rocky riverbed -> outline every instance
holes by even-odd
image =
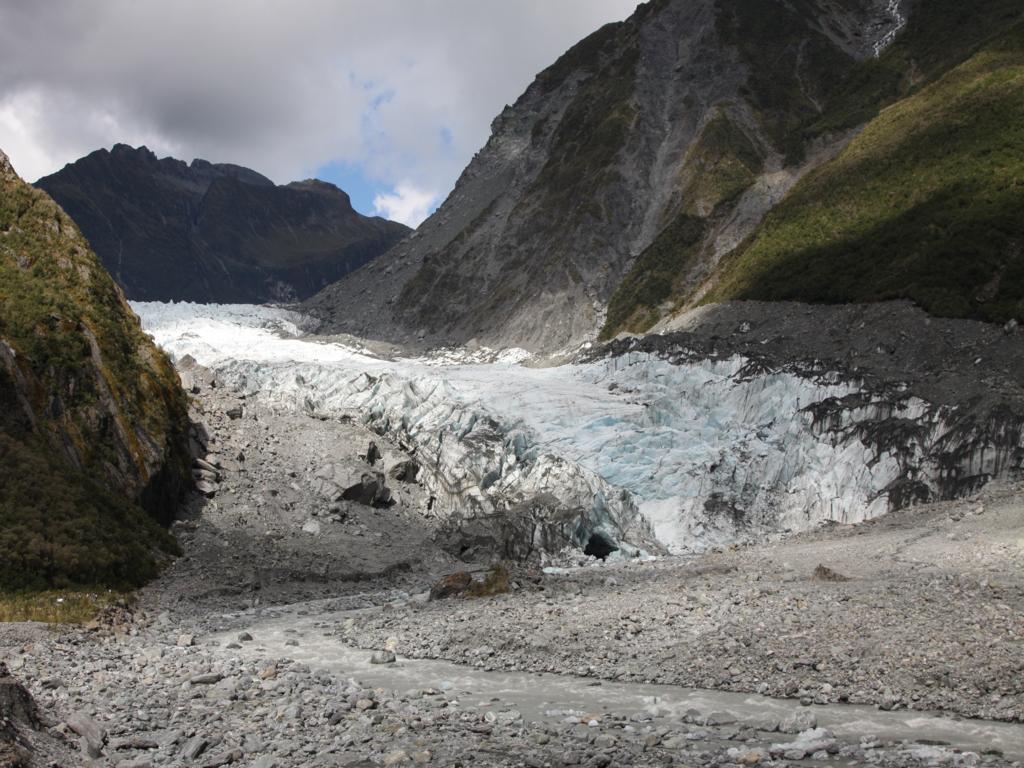
[[[647,563],[549,570],[541,584],[485,602],[458,600],[406,604],[363,613],[336,629],[344,641],[374,648],[392,639],[405,655],[448,659],[487,668],[567,673],[605,679],[654,682],[791,697],[807,703],[846,702],[898,709],[943,710],[957,715],[1024,722],[1024,506],[1019,485],[994,486],[969,500],[919,507],[856,526],[832,526],[771,544],[733,548],[690,560],[669,558]]]
[[[188,621],[161,613],[103,629],[56,634],[26,626],[3,635],[4,652],[16,674],[27,680],[45,719],[31,743],[43,744],[48,761],[31,765],[162,766],[386,766],[409,765],[470,766],[751,766],[756,765],[1017,766],[1024,755],[1024,735],[1019,725],[956,720],[917,714],[911,717],[849,705],[803,706],[799,703],[651,685],[631,686],[585,678],[487,672],[460,665],[425,664],[395,658],[387,651],[359,651],[337,643],[337,600]]]

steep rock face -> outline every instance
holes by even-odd
[[[799,129],[822,110],[838,77],[874,54],[875,47],[902,22],[898,5],[874,0],[835,3],[813,0],[785,5],[767,0],[658,0],[641,6],[628,21],[604,27],[567,52],[494,121],[491,138],[466,169],[448,200],[418,231],[381,261],[322,293],[307,305],[334,330],[407,337],[417,334],[459,343],[474,338],[493,345],[513,344],[533,350],[553,350],[591,336],[601,327],[608,302],[636,259],[665,230],[682,230],[683,249],[691,247],[698,262],[714,261],[727,243],[739,242],[805,169],[827,158],[847,137],[842,131],[824,139],[807,140]],[[375,306],[390,307],[389,316],[371,325],[351,311],[369,296]],[[633,309],[628,307],[620,321],[629,324]]]
[[[116,145],[112,151],[99,150],[36,182],[63,207],[83,231],[103,263],[131,299],[243,302],[293,301],[307,297],[376,257],[402,238],[409,230],[398,223],[358,215],[345,192],[332,185],[314,180],[278,186],[256,172],[238,166],[195,160],[189,165],[172,158],[159,159],[147,149]]]
[[[46,194],[21,181],[0,152],[0,563],[0,586],[137,583],[155,572],[152,548],[174,546],[156,522],[168,523],[189,480],[187,403],[170,362],[144,333],[117,286],[98,262],[76,225]]]

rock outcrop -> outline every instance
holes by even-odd
[[[75,223],[44,193],[23,182],[0,152],[0,584],[7,587],[57,585],[69,582],[88,584],[134,584],[155,573],[154,549],[173,549],[173,543],[157,523],[168,523],[190,481],[187,441],[188,423],[186,399],[174,369],[142,329],[116,284],[98,262]]]
[[[38,181],[36,185],[51,195],[77,223],[106,267],[132,300],[257,303],[301,300],[377,257],[408,233],[406,226],[379,218],[362,216],[353,209],[347,194],[330,183],[312,180],[278,186],[254,171],[238,166],[195,160],[190,164],[171,158],[158,159],[149,149],[115,145],[111,151],[99,150]]]

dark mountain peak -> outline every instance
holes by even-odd
[[[303,189],[320,191],[339,192],[345,193],[337,186],[329,182],[314,178],[309,178],[299,181],[294,181],[285,186],[297,189]]]
[[[349,210],[353,210],[349,194],[335,185],[319,179],[311,178],[305,180],[292,182],[285,186],[288,188],[297,191],[322,195],[337,199],[338,203]]]
[[[229,177],[245,183],[260,186],[276,186],[270,179],[251,169],[238,165],[226,163],[219,163],[215,164],[202,159],[197,158],[192,161],[189,167],[192,171],[213,177]]]
[[[144,161],[157,162],[158,158],[154,152],[143,144],[136,148],[124,143],[115,143],[109,153],[111,156],[122,159],[129,158],[136,160]]]
[[[277,187],[265,176],[245,167],[196,159],[189,164],[171,157],[159,159],[147,148],[117,144],[109,151],[99,150],[36,182],[65,208],[83,231],[106,266],[132,299],[249,302],[291,301],[307,297],[388,249],[409,231],[402,224],[361,216],[353,209],[348,195],[333,185],[313,179]]]

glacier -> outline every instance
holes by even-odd
[[[310,322],[298,313],[271,307],[134,303],[146,331],[177,361],[187,355],[216,372],[219,380],[267,408],[298,410],[320,418],[355,418],[415,454],[431,502],[422,512],[470,533],[481,525],[500,528],[508,557],[547,555],[569,546],[582,550],[597,535],[626,555],[691,552],[813,528],[827,522],[858,523],[912,501],[943,494],[940,486],[950,470],[949,451],[956,452],[964,474],[1000,472],[998,451],[964,451],[948,442],[950,415],[898,390],[882,396],[833,371],[793,367],[777,370],[739,355],[720,358],[696,355],[680,347],[658,352],[640,348],[554,367],[531,367],[519,350],[448,350],[416,358],[382,358],[360,345],[309,335]]]

